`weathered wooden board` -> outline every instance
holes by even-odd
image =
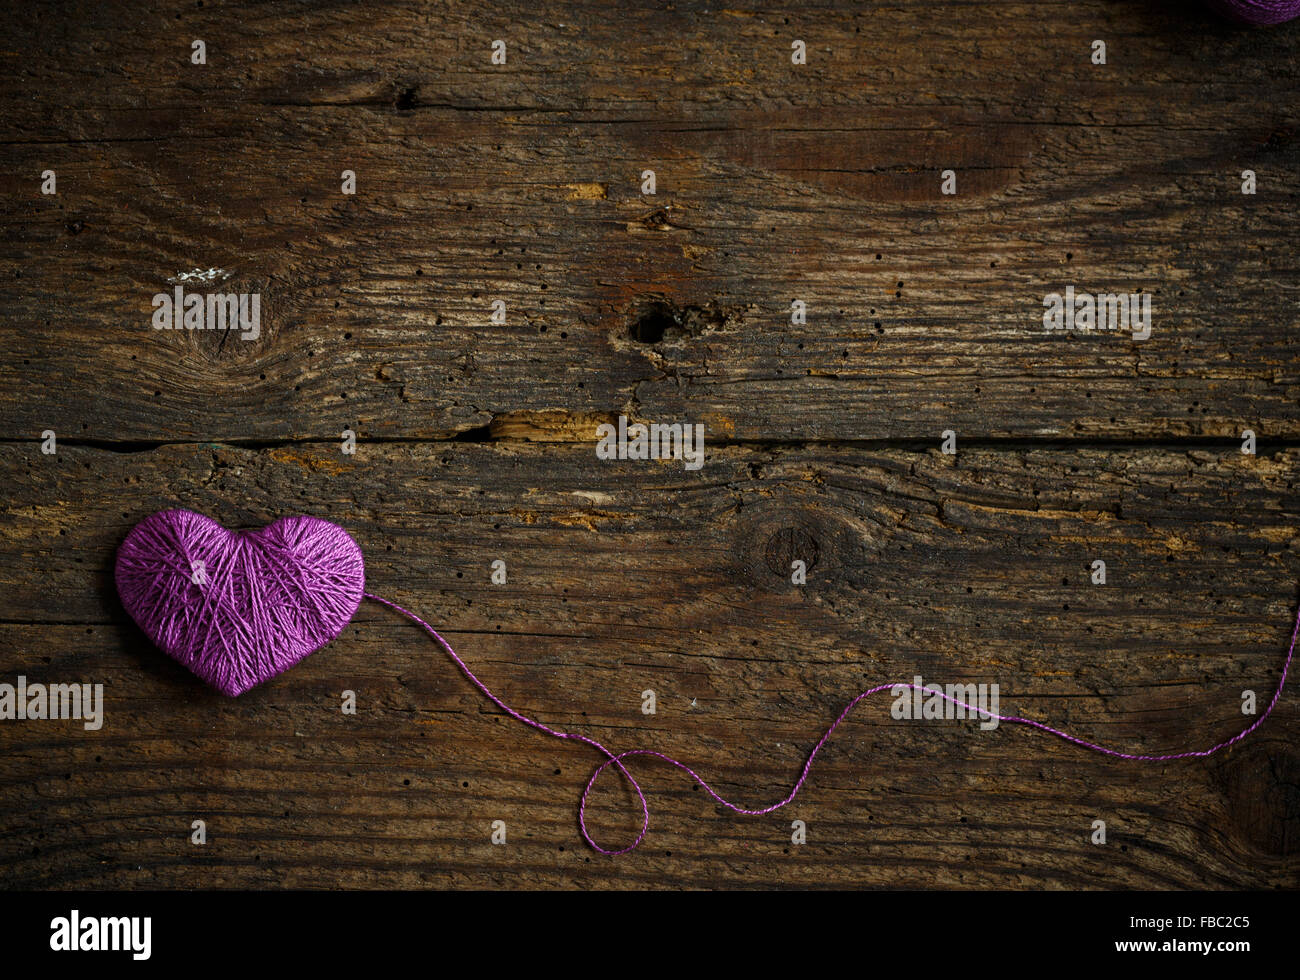
[[[10,328],[0,332],[0,403],[13,438],[53,430],[97,441],[335,438],[345,425],[370,436],[433,439],[552,414],[619,412],[706,423],[714,440],[933,438],[947,427],[969,436],[1140,438],[1235,435],[1250,426],[1264,439],[1300,438],[1300,355],[1295,348],[1300,84],[1296,29],[1233,30],[1188,5],[1116,2],[951,4],[915,1],[887,5],[829,4],[799,12],[716,9],[711,5],[503,5],[395,3],[327,8],[240,3],[154,12],[153,5],[41,5],[14,13],[4,27],[0,133],[10,158],[0,191]],[[231,272],[224,289],[262,294],[260,338],[151,330],[151,298],[180,273],[213,267]],[[1153,337],[1043,332],[1043,295],[1067,287],[1154,293]],[[679,322],[657,343],[637,341],[637,321],[658,302]],[[189,64],[189,42],[206,38],[209,64]],[[791,38],[807,40],[809,64],[790,65]],[[1108,65],[1090,63],[1092,39],[1109,39]],[[39,173],[57,171],[59,195],[39,194]],[[959,195],[941,196],[939,173],[957,171]],[[1241,170],[1258,172],[1259,194],[1240,194]],[[494,38],[507,40],[507,65],[488,63]],[[808,303],[807,325],[790,325],[791,300]],[[657,195],[640,193],[642,170],[657,172]],[[342,170],[357,172],[358,194],[341,194]],[[507,323],[489,322],[494,299],[506,302]]]
[[[166,446],[138,454],[71,447],[50,458],[27,446],[0,451],[0,472],[11,497],[0,519],[0,677],[105,683],[105,727],[92,735],[75,722],[0,724],[0,858],[11,886],[529,886],[912,885],[978,887],[1296,887],[1297,711],[1288,695],[1263,730],[1220,757],[1149,766],[1110,761],[1018,727],[892,720],[888,697],[861,705],[821,756],[803,796],[768,818],[736,817],[717,808],[682,775],[658,763],[635,767],[652,797],[652,833],[637,853],[608,860],[582,846],[575,803],[597,754],[529,731],[488,705],[417,627],[368,602],[342,638],[289,673],[233,702],[210,692],[157,652],[121,610],[110,579],[114,549],[134,521],[163,506],[205,506],[246,527],[301,508],[345,524],[367,553],[369,588],[425,614],[507,702],[552,726],[591,734],[614,748],[653,747],[686,761],[737,803],[763,806],[783,796],[817,737],[855,692],[882,681],[998,682],[1002,707],[1132,752],[1203,748],[1243,727],[1241,691],[1271,695],[1291,630],[1300,560],[1295,450],[1251,459],[1235,452],[1131,449],[937,452],[819,448],[713,450],[700,476],[666,464],[600,462],[587,447],[519,444],[364,446],[350,459],[330,444],[257,450],[219,446]],[[601,788],[590,819],[610,845],[635,830],[634,800],[612,782]],[[792,555],[810,562],[807,587],[788,583]],[[209,845],[188,844],[191,820],[207,820]],[[489,844],[490,822],[506,820],[510,845]],[[808,822],[808,844],[791,846],[791,820]],[[1092,820],[1107,821],[1109,845],[1090,844]],[[1094,558],[1108,562],[1107,585],[1088,583]],[[356,717],[338,711],[343,689],[358,692]],[[489,584],[490,563],[507,561],[508,584]],[[639,711],[645,689],[659,697],[655,716]]]
[[[340,521],[364,547],[371,587],[437,623],[494,691],[546,724],[680,757],[741,805],[766,805],[784,796],[814,741],[854,693],[883,681],[998,682],[1003,707],[1137,753],[1206,747],[1242,727],[1241,692],[1272,695],[1296,611],[1300,364],[1295,335],[1300,151],[1300,28],[1236,30],[1183,3],[853,3],[721,9],[709,4],[411,3],[28,4],[0,22],[0,273],[6,288],[0,344],[0,677],[105,683],[105,729],[91,734],[73,722],[0,723],[0,882],[9,887],[1252,887],[1300,886],[1300,716],[1289,694],[1261,732],[1217,757],[1140,768],[1021,729],[892,720],[887,698],[861,705],[824,752],[797,802],[765,818],[734,817],[665,765],[635,767],[652,797],[651,835],[637,853],[609,860],[582,845],[575,810],[596,753],[531,732],[492,709],[415,626],[370,603],[330,648],[237,702],[210,693],[150,646],[113,594],[112,555],[130,526],[158,507],[188,506],[242,527],[301,511]],[[151,298],[182,272],[225,269],[220,289],[262,295],[260,337],[151,329]],[[1153,336],[1044,333],[1043,295],[1068,287],[1153,293]],[[706,466],[597,460],[594,425],[618,415],[706,425]],[[607,845],[635,836],[635,799],[613,780],[600,786],[589,821]],[[942,429],[959,433],[956,459],[935,452]],[[1236,451],[1243,428],[1258,433],[1259,456]],[[788,583],[793,558],[810,563],[807,586]],[[491,821],[507,821],[510,846],[489,844]],[[361,438],[355,457],[338,451],[344,426]],[[189,64],[192,39],[207,41],[208,65]],[[807,41],[808,65],[790,65],[791,40]],[[207,821],[209,844],[189,844],[192,820]],[[1108,41],[1108,65],[1090,64],[1092,40]],[[360,696],[355,718],[338,711],[343,689]],[[1108,562],[1108,584],[1089,584],[1093,559]],[[952,168],[960,193],[940,195],[940,171]],[[494,559],[507,561],[508,585],[488,583]],[[793,819],[808,822],[808,844],[789,843]],[[1089,843],[1094,819],[1107,821],[1107,846]],[[495,38],[507,40],[507,64],[488,63]],[[1257,171],[1258,194],[1239,193],[1244,169]],[[39,193],[45,169],[57,171],[58,195]],[[341,171],[357,172],[357,195],[340,193]],[[789,322],[793,299],[808,304],[807,324]],[[58,454],[39,452],[43,430],[56,431]]]

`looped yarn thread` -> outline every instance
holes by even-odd
[[[578,811],[580,831],[587,844],[602,854],[617,855],[632,851],[642,843],[649,829],[649,805],[644,791],[624,764],[624,760],[639,756],[656,758],[687,773],[719,804],[736,813],[744,815],[764,815],[784,807],[796,797],[805,783],[817,755],[843,721],[861,701],[876,693],[901,689],[919,689],[916,683],[883,684],[867,689],[852,699],[827,729],[810,752],[798,777],[788,795],[778,802],[766,807],[750,809],[739,806],[722,797],[694,770],[677,759],[653,750],[636,749],[615,753],[596,740],[585,735],[560,731],[519,713],[504,702],[480,681],[445,639],[431,626],[415,614],[388,600],[366,592],[365,597],[392,609],[424,628],[452,659],[467,678],[490,700],[510,716],[527,725],[560,739],[579,741],[591,746],[607,758],[594,769],[582,794]],[[594,840],[584,821],[588,799],[598,779],[609,767],[615,767],[637,795],[642,811],[642,827],[633,843],[618,849],[606,849]],[[1032,727],[1089,750],[1117,758],[1142,762],[1161,762],[1212,755],[1240,741],[1258,728],[1269,716],[1282,694],[1300,629],[1300,614],[1298,610],[1296,623],[1276,689],[1264,712],[1251,724],[1235,735],[1207,749],[1152,755],[1127,753],[1093,743],[1029,718],[1003,715],[970,705],[939,690],[925,690],[927,696],[938,696],[969,711],[971,717],[995,718],[1002,722]]]
[[[1097,744],[1032,719],[995,713],[934,689],[922,689],[916,683],[880,684],[861,692],[848,703],[811,750],[788,796],[769,806],[750,809],[727,801],[687,764],[649,748],[614,752],[591,736],[554,729],[513,709],[481,682],[448,642],[419,616],[386,599],[364,591],[364,564],[360,548],[344,529],[325,520],[304,516],[283,518],[257,531],[230,532],[203,515],[181,509],[152,514],[132,530],[118,551],[116,584],[128,612],[160,648],[224,694],[235,696],[290,667],[335,638],[353,617],[363,597],[392,609],[422,627],[487,699],[515,720],[554,737],[585,743],[604,756],[585,785],[578,807],[580,832],[589,846],[605,855],[625,854],[640,845],[649,830],[650,812],[646,794],[625,763],[633,757],[652,757],[684,771],[720,805],[741,815],[764,815],[788,805],[802,789],[819,752],[858,703],[882,691],[920,690],[963,708],[969,715],[1034,728],[1091,751],[1126,760],[1157,763],[1212,755],[1244,739],[1268,719],[1284,689],[1300,628],[1300,611],[1276,689],[1263,714],[1239,733],[1206,749],[1165,754],[1131,754]],[[589,798],[599,778],[612,766],[627,782],[640,802],[642,817],[639,835],[626,847],[609,850],[596,842],[585,823]]]
[[[185,509],[156,512],[134,527],[119,549],[115,571],[117,589],[127,611],[159,648],[219,691],[233,697],[291,667],[337,637],[358,609],[364,587],[364,562],[360,548],[345,530],[329,521],[307,516],[284,517],[259,530],[231,532],[206,516]]]

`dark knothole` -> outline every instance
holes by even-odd
[[[405,89],[399,93],[395,103],[395,108],[402,111],[412,110],[416,104],[416,94],[418,86],[414,86]]]
[[[661,342],[668,331],[680,326],[680,318],[672,307],[664,303],[654,303],[644,308],[632,322],[630,329],[632,339],[640,343],[653,345]]]

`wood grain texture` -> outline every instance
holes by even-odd
[[[1284,700],[1266,729],[1222,757],[1148,767],[1109,762],[1031,732],[891,720],[887,699],[862,705],[821,758],[805,794],[786,811],[759,819],[727,815],[665,766],[637,767],[653,797],[652,837],[636,855],[609,861],[580,846],[574,808],[595,753],[532,733],[490,708],[417,628],[368,603],[340,640],[279,679],[233,702],[207,691],[159,654],[121,612],[110,581],[113,549],[136,519],[165,505],[218,506],[232,526],[302,509],[346,523],[368,556],[369,587],[441,623],[477,672],[512,704],[552,726],[588,732],[618,748],[654,747],[697,765],[728,797],[753,806],[781,798],[814,738],[854,692],[886,679],[999,682],[1005,707],[1135,752],[1203,747],[1241,727],[1240,691],[1270,692],[1281,666],[1300,564],[1294,450],[1257,460],[1218,452],[1151,450],[970,451],[959,456],[847,449],[714,450],[701,479],[671,465],[598,462],[588,447],[519,444],[371,446],[344,463],[333,444],[276,449],[170,446],[139,454],[69,448],[52,464],[32,448],[8,448],[0,458],[13,500],[3,519],[3,589],[23,619],[4,630],[0,674],[101,679],[109,695],[104,731],[90,736],[72,722],[2,726],[7,832],[0,845],[12,882],[64,885],[654,885],[1259,886],[1295,886],[1295,700]],[[598,796],[592,823],[610,844],[634,830],[632,800],[611,782]],[[793,537],[812,570],[807,587],[790,586],[784,550]],[[213,842],[195,849],[185,841],[191,819],[207,819]],[[487,842],[491,820],[505,819],[515,842],[503,849]],[[352,719],[337,710],[343,689],[357,690],[362,710]],[[809,823],[810,843],[789,848],[790,819]],[[1087,842],[1095,818],[1107,819],[1112,845]],[[1093,557],[1108,560],[1108,585],[1088,584]],[[508,585],[487,582],[494,559],[507,561]],[[639,713],[644,689],[658,693],[658,714]]]
[[[861,706],[823,753],[801,798],[770,817],[736,818],[665,766],[636,767],[652,799],[651,835],[636,854],[608,860],[581,844],[575,805],[596,758],[590,750],[531,733],[487,705],[416,627],[369,603],[334,645],[236,702],[208,692],[150,646],[115,599],[112,555],[131,525],[161,506],[191,506],[237,528],[302,511],[343,523],[364,548],[371,588],[430,619],[507,702],[550,725],[682,758],[738,804],[767,805],[784,795],[818,736],[854,693],[883,681],[998,682],[1005,708],[1133,752],[1204,748],[1242,728],[1241,691],[1271,695],[1294,620],[1300,555],[1300,357],[1296,345],[1300,27],[1239,31],[1180,3],[821,3],[726,10],[703,4],[366,3],[32,4],[0,23],[0,268],[7,299],[0,336],[0,677],[104,682],[109,703],[100,733],[70,722],[0,723],[0,879],[6,887],[699,887],[1294,888],[1300,885],[1300,714],[1290,693],[1261,732],[1217,757],[1139,768],[1020,729],[891,720],[888,697]],[[151,330],[151,297],[181,272],[229,269],[221,289],[262,293],[261,337]],[[1068,286],[1153,292],[1153,337],[1044,334],[1042,295]],[[707,464],[602,462],[593,453],[595,424],[619,415],[706,425]],[[635,836],[635,799],[613,779],[600,785],[590,822],[607,845]],[[637,329],[648,310],[669,316],[663,337]],[[788,583],[792,558],[810,562],[807,587]],[[1109,65],[1088,63],[1093,38],[1109,41]],[[790,39],[807,40],[809,65],[790,65]],[[1259,456],[1237,451],[1243,428],[1259,433]],[[191,39],[207,40],[209,65],[189,64]],[[946,428],[960,437],[956,459],[936,452]],[[210,844],[188,843],[191,820],[207,820]],[[1092,820],[1107,820],[1110,844],[1089,844]],[[945,168],[958,171],[959,195],[938,194]],[[58,196],[38,193],[42,170],[58,172]],[[338,712],[342,690],[358,691],[358,716]],[[1088,584],[1094,558],[1108,562],[1108,585]],[[809,844],[790,845],[792,819],[808,822]],[[359,434],[356,456],[338,451],[344,426]],[[1241,170],[1258,172],[1259,194],[1240,194]],[[496,819],[507,821],[509,846],[487,842]],[[487,61],[496,37],[508,41],[507,65]],[[357,171],[358,194],[339,193],[341,170]],[[658,194],[639,193],[641,170],[656,170]],[[508,562],[508,585],[487,581],[496,558]],[[809,304],[807,325],[789,323],[794,298]],[[58,433],[58,455],[39,452],[42,430]],[[506,301],[507,323],[489,323],[491,300]],[[658,714],[640,714],[644,689],[657,692]]]

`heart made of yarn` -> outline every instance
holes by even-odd
[[[336,638],[355,614],[364,592],[364,560],[359,546],[341,526],[310,516],[283,517],[256,531],[230,531],[206,516],[185,509],[157,512],[134,526],[118,550],[115,572],[116,588],[128,613],[160,649],[219,691],[233,698],[288,669]]]

